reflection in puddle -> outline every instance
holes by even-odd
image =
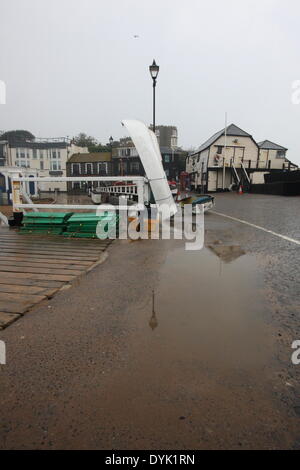
[[[151,317],[149,321],[149,325],[153,331],[158,325],[158,322],[155,311],[155,292],[153,289],[152,296],[152,313]]]
[[[214,253],[223,261],[226,263],[232,262],[241,256],[245,255],[246,253],[240,246],[236,245],[223,245],[215,243],[213,244],[208,245],[208,248]]]
[[[212,255],[215,250],[205,248],[198,252],[188,252],[183,249],[172,250],[168,255],[165,263],[160,270],[158,289],[154,298],[159,304],[160,319],[159,337],[165,347],[172,351],[173,360],[183,360],[183,356],[197,363],[205,362],[206,366],[213,371],[225,366],[231,369],[263,365],[268,359],[268,350],[269,346],[263,326],[264,303],[260,292],[263,282],[258,272],[255,257],[248,255],[238,246],[219,246],[223,251],[217,250],[218,258]],[[153,303],[153,310],[149,325],[153,330],[158,326]]]

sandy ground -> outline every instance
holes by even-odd
[[[0,334],[7,346],[7,365],[0,366],[1,380],[0,411],[0,449],[88,449],[293,449],[300,448],[300,403],[299,399],[300,367],[291,363],[291,342],[300,338],[299,305],[299,246],[258,230],[210,213],[205,216],[205,246],[201,251],[187,252],[181,240],[117,241],[110,246],[108,259],[71,288],[59,294],[52,300],[36,308]],[[229,194],[217,196],[217,210],[241,218],[296,238],[299,218],[299,199],[251,195],[238,196]]]

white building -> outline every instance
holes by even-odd
[[[258,144],[251,135],[233,124],[224,129],[216,133],[199,147],[197,151],[187,157],[186,162],[186,170],[189,174],[191,179],[191,185],[195,190],[212,191],[220,191],[229,189],[234,185],[242,184],[246,187],[250,182],[254,184],[264,182],[263,174],[278,170],[287,169],[295,169],[298,167],[287,160],[286,155],[287,149],[283,147],[266,140]]]
[[[272,142],[268,140],[264,140],[263,142],[258,143],[259,149],[260,149],[259,156],[259,161],[261,166],[265,165],[269,168],[282,170],[284,163],[289,161],[286,158],[286,154],[288,149]]]
[[[6,165],[12,167],[26,168],[29,176],[49,177],[53,176],[66,176],[66,164],[69,157],[75,153],[88,153],[87,147],[79,147],[75,145],[67,138],[52,138],[50,139],[38,139],[26,140],[19,142],[10,143],[6,148]],[[38,188],[40,192],[56,191],[67,191],[66,182],[52,182],[38,182]],[[32,185],[30,193],[34,195],[34,190]],[[31,169],[33,175],[29,174]]]

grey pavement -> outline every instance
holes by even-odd
[[[0,366],[1,382],[0,409],[0,449],[226,449],[260,449],[299,448],[300,414],[300,367],[291,363],[291,341],[300,339],[299,316],[299,246],[237,222],[209,213],[205,217],[205,248],[198,252],[186,252],[182,241],[167,240],[115,241],[108,250],[108,259],[71,287],[33,310],[0,334],[7,347],[7,365]],[[285,198],[274,196],[223,194],[216,197],[216,210],[299,239],[299,198]],[[151,301],[154,289],[154,307]]]

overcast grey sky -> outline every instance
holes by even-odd
[[[157,87],[157,124],[172,124],[178,127],[180,145],[187,148],[198,145],[224,126],[224,112],[228,111],[228,123],[234,123],[252,134],[257,141],[269,139],[289,148],[288,157],[300,165],[300,106],[291,103],[292,82],[300,78],[300,0],[208,0],[105,0],[0,0],[1,7],[0,28],[0,80],[5,80],[7,87],[7,105],[0,105],[0,129],[7,130],[19,128],[28,129],[38,137],[72,136],[83,130],[105,143],[111,134],[116,139],[125,134],[119,122],[124,118],[137,118],[149,124],[152,118],[152,85],[148,67],[154,57],[160,66]]]

